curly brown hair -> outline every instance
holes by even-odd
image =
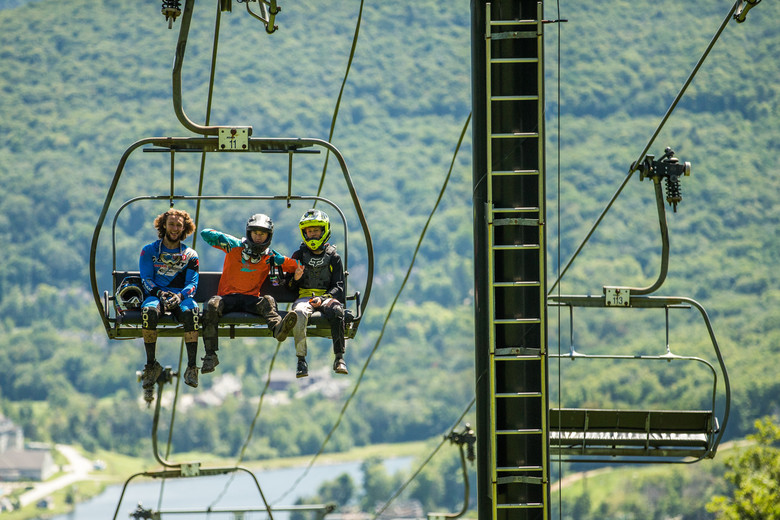
[[[195,225],[189,214],[185,210],[170,209],[165,212],[157,216],[154,221],[154,226],[158,232],[158,238],[163,238],[165,235],[165,225],[169,216],[181,217],[183,220],[183,231],[180,240],[183,240],[195,231]]]

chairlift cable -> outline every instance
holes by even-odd
[[[205,124],[209,125],[213,91],[219,35],[219,30],[221,19],[221,13],[218,5],[215,23],[214,38],[209,85],[207,96],[207,106],[205,120]],[[174,393],[166,450],[166,461],[170,454],[172,447],[172,442],[174,429],[176,406],[178,402],[179,389],[180,385],[180,378],[177,378]],[[206,153],[204,150],[201,159],[198,196],[202,196],[202,189],[205,173],[205,163]],[[180,343],[180,351],[178,367],[179,374],[182,374],[182,367],[185,343],[183,336]],[[196,205],[196,216],[194,220],[195,229],[198,229],[200,204],[199,198]],[[193,236],[192,248],[195,249],[197,238],[197,232]],[[172,149],[171,153],[172,169],[173,163],[174,151]],[[173,178],[172,180],[171,193],[171,197],[174,197],[173,188]],[[162,492],[159,498],[162,499]]]
[[[437,199],[418,240],[405,276],[388,311],[379,334],[371,351],[365,361],[356,382],[350,395],[346,400],[336,421],[317,452],[313,457],[304,471],[287,491],[282,494],[274,503],[284,498],[296,488],[312,468],[316,460],[324,451],[325,447],[340,424],[345,412],[358,390],[370,361],[377,350],[382,340],[390,318],[410,275],[423,240],[433,217],[442,199],[452,173],[457,155],[471,120],[472,115],[470,112],[463,126],[461,133],[454,151],[451,163]]]
[[[329,143],[332,139],[335,131],[335,126],[339,111],[342,98],[351,67],[353,61],[362,19],[364,0],[361,0],[358,16],[347,65],[335,106],[331,122],[328,139]],[[259,416],[262,405],[263,398],[270,384],[270,377],[273,364],[279,349],[280,343],[277,343],[277,350],[274,355],[268,373],[266,384],[260,396],[260,401],[247,438],[241,450],[237,464],[240,464],[253,434],[256,422]],[[321,195],[330,155],[330,150],[327,150],[320,180],[317,192],[317,196]],[[335,424],[326,438],[323,448],[330,438],[332,434],[338,426],[352,396],[350,396]],[[218,502],[227,490],[230,483],[229,481],[219,496],[214,502]],[[365,369],[366,363],[353,393],[354,394]],[[291,487],[294,489],[300,481],[300,479]],[[315,459],[322,451],[322,449],[315,455]],[[313,205],[316,207],[317,200]],[[198,210],[200,202],[198,200]],[[282,499],[287,493],[281,497]]]
[[[207,103],[205,117],[205,125],[209,126],[213,99],[215,75],[219,40],[219,31],[221,24],[221,10],[217,5],[209,83],[207,95]],[[242,448],[236,467],[242,462],[246,448],[251,438],[262,404],[263,398],[270,384],[270,375],[273,364],[281,344],[277,343],[277,349],[273,357],[265,386],[263,390],[256,414],[251,425],[247,439]],[[195,228],[199,228],[199,220],[203,187],[205,176],[206,150],[201,153],[196,209],[194,221]],[[180,383],[177,377],[174,393],[165,457],[166,461],[172,449],[172,443]],[[178,370],[181,373],[185,348],[183,337],[180,343],[180,350]],[[232,474],[221,494],[215,499],[214,504],[220,500],[236,476]],[[162,479],[160,491],[158,498],[158,511],[161,507],[164,488],[166,480]],[[194,250],[197,242],[197,234],[193,234],[192,246]],[[173,171],[174,151],[171,149],[171,167]],[[173,177],[171,183],[171,198],[174,194]]]
[[[247,448],[251,440],[261,411],[264,398],[270,386],[272,369],[274,365],[282,343],[277,341],[277,346],[268,367],[266,382],[264,387],[260,395],[255,415],[249,428],[249,433],[240,451],[238,459],[235,463],[236,467],[240,466],[243,460]],[[211,503],[208,508],[210,510],[222,499],[235,478],[235,474],[232,474],[217,497]]]
[[[548,292],[548,296],[550,295],[593,234],[627,184],[633,174],[637,170],[649,149],[676,107],[690,84],[733,15],[740,0],[737,0],[728,13],[686,80],[653,134],[638,158],[630,167],[626,176],[614,194],[572,256],[558,276]]]
[[[335,106],[330,127],[328,141],[331,142],[334,134],[336,121],[339,111],[341,102],[348,77],[353,61],[362,19],[364,0],[361,0],[360,6],[350,51],[347,65]],[[330,152],[329,149],[326,153],[322,172],[317,192],[317,196],[319,196],[323,187],[329,159]]]
[[[344,91],[354,56],[362,18],[364,0],[361,0],[359,12],[346,69],[334,110],[330,127],[328,142],[331,142],[335,129],[335,125]],[[281,344],[277,342],[277,348],[272,359],[268,372],[266,383],[261,394],[256,413],[251,424],[248,435],[241,449],[236,465],[241,464],[247,448],[252,438],[255,426],[261,410],[263,399],[270,385],[270,379],[273,366]],[[317,197],[321,194],[330,154],[330,150],[326,150],[325,162],[323,168],[317,192]],[[218,502],[226,492],[234,477],[232,475],[220,495],[213,501],[212,506]],[[208,115],[210,114],[211,88],[209,89],[209,108],[207,114],[207,118],[206,125],[208,125]],[[215,41],[213,64],[216,60],[216,39]],[[203,178],[203,162],[201,168],[201,187]],[[196,213],[196,217],[200,207],[200,200],[198,200],[198,209]],[[213,82],[214,69],[212,64],[212,82]],[[315,199],[314,206],[318,203]],[[205,162],[205,151],[203,157]],[[340,417],[336,425],[340,422]]]
[[[433,458],[452,434],[475,403],[477,397],[473,397],[471,401],[449,430],[449,434],[443,436],[443,438],[424,461],[420,465],[416,471],[409,477],[405,483],[401,485],[397,491],[386,501],[384,505],[375,512],[371,520],[376,520],[405,489],[421,472],[424,468]]]
[[[560,273],[561,261],[561,240],[562,236],[561,227],[562,218],[561,207],[561,182],[562,178],[561,171],[561,119],[560,115],[561,109],[561,75],[562,71],[561,64],[562,24],[557,24],[557,71],[556,94],[557,98],[556,117],[557,132],[556,161],[556,174],[557,178],[556,193],[556,201],[557,225],[556,233],[557,237],[556,252],[556,271]],[[561,349],[561,307],[557,306],[557,326],[558,330],[557,339],[558,360],[557,395],[558,409],[562,409],[562,384],[560,375],[562,366]],[[559,481],[563,475],[562,456],[558,453],[557,462]],[[561,13],[560,0],[556,0],[557,19],[562,19]],[[558,503],[563,504],[562,491],[562,486],[558,485]],[[562,520],[563,507],[559,507],[559,520]],[[557,290],[559,297],[561,293],[561,286],[559,283]]]
[[[219,30],[221,26],[221,9],[217,6],[216,13],[214,36],[210,71],[209,86],[207,96],[207,103],[205,115],[205,126],[209,127],[213,99],[214,83],[216,72],[216,67],[219,38]],[[198,189],[198,197],[202,196],[203,192],[203,186],[205,175],[205,164],[207,154],[205,150],[201,152],[201,159]],[[199,197],[196,202],[195,223],[194,221],[197,230],[201,205],[201,200]],[[195,249],[197,241],[197,232],[193,237],[193,249]]]

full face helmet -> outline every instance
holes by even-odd
[[[130,310],[136,310],[140,308],[144,299],[142,287],[142,281],[140,277],[136,276],[128,276],[123,279],[118,288],[115,294],[115,305],[118,313],[123,313]]]
[[[246,227],[246,242],[250,250],[253,255],[258,255],[263,253],[270,247],[273,235],[273,222],[267,215],[258,213],[251,216],[247,222]],[[267,232],[269,237],[263,243],[254,243],[251,238],[251,231],[256,230]]]
[[[299,221],[299,226],[303,241],[310,250],[315,251],[319,249],[323,244],[327,242],[331,234],[329,219],[328,215],[321,210],[311,209],[306,212]],[[317,239],[309,239],[306,235],[305,229],[311,227],[322,227],[322,235]]]

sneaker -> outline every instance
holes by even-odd
[[[212,353],[206,353],[205,357],[202,358],[203,363],[200,371],[204,374],[214,372],[216,366],[219,365],[219,360],[216,352]]]
[[[290,311],[292,312],[288,312],[278,325],[274,329],[274,338],[279,342],[283,342],[288,336],[297,323],[297,313]]]
[[[308,366],[306,360],[302,358],[298,358],[296,374],[296,378],[302,378],[308,376]]]
[[[143,389],[150,388],[154,386],[163,371],[163,367],[156,360],[154,363],[145,365],[143,371],[141,375],[141,381]]]
[[[345,375],[349,373],[345,362],[342,358],[336,358],[334,362],[333,369],[335,373],[344,374],[346,374]]]
[[[198,384],[198,366],[188,366],[184,374],[184,380],[185,384],[194,388],[197,388]]]

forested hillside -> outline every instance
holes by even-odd
[[[349,384],[361,383],[326,449],[430,438],[449,429],[474,396],[471,171],[470,134],[454,162],[452,176],[422,243],[410,277],[386,326],[385,320],[450,167],[457,141],[471,109],[469,3],[426,0],[412,4],[376,3],[365,6],[356,49],[332,138],[328,137],[360,6],[358,2],[285,2],[272,36],[240,6],[223,15],[211,124],[253,125],[255,136],[328,138],[345,155],[371,230],[377,261],[371,303],[356,340],[348,342]],[[0,11],[0,226],[5,259],[0,274],[0,411],[22,425],[29,440],[51,440],[138,454],[147,453],[151,414],[142,406],[135,372],[144,363],[141,341],[108,341],[89,292],[88,256],[93,231],[118,160],[129,144],[144,137],[189,135],[172,113],[171,69],[178,26],[169,31],[156,2],[69,1],[34,2]],[[672,247],[669,275],[662,293],[694,297],[709,311],[730,371],[733,394],[729,439],[749,431],[755,418],[778,411],[780,383],[768,367],[780,362],[779,277],[775,264],[780,254],[780,176],[775,164],[780,141],[777,3],[765,2],[753,10],[745,24],[729,24],[648,153],[660,156],[667,145],[694,168],[683,181],[683,203],[668,213]],[[550,280],[555,278],[641,153],[729,9],[730,3],[699,0],[693,3],[617,1],[599,9],[575,2],[545,16],[569,20],[560,26],[547,25],[548,236]],[[658,273],[660,244],[651,184],[634,177],[561,283],[561,292],[599,294],[603,285],[648,285]],[[261,339],[225,341],[217,374],[201,377],[201,387],[186,393],[204,394],[222,373],[239,375],[243,390],[217,406],[190,407],[177,420],[174,447],[235,455],[245,439],[272,362],[274,372],[293,372],[294,353],[290,341],[274,356],[275,342]],[[289,402],[266,400],[247,456],[256,458],[315,453],[336,421],[353,386],[346,386],[336,396],[288,391]],[[573,404],[609,401],[637,405],[646,401],[696,407],[707,400],[707,390],[685,371],[663,376],[639,371],[611,377],[611,366],[580,372],[566,396]],[[242,169],[233,162],[206,165],[204,193],[246,195],[286,193],[286,157]],[[198,6],[188,44],[184,75],[184,107],[193,120],[204,121],[214,18],[213,7]],[[616,342],[623,351],[649,347],[656,322],[577,318],[579,348]],[[117,225],[121,267],[134,268],[141,246],[155,238],[151,222],[168,204],[160,200],[131,211]],[[116,198],[167,193],[170,184],[167,157],[136,165]],[[238,235],[256,206],[218,204],[203,211],[200,227],[217,227]],[[297,245],[295,224],[301,209],[267,208],[278,223],[274,246],[288,253]],[[702,340],[689,334],[690,320],[673,328],[674,348],[701,350]],[[331,163],[322,195],[343,203],[347,200]],[[311,368],[329,366],[328,341],[313,342]],[[191,174],[177,189],[193,190],[197,184],[198,161],[185,158],[180,165]],[[351,280],[360,288],[366,260],[357,240]],[[177,362],[179,342],[161,340],[159,352],[168,365]],[[219,270],[221,258],[200,245],[202,270]],[[305,165],[302,189],[316,192],[320,170]],[[568,339],[550,322],[551,346]],[[111,272],[110,257],[99,262],[102,280]]]

